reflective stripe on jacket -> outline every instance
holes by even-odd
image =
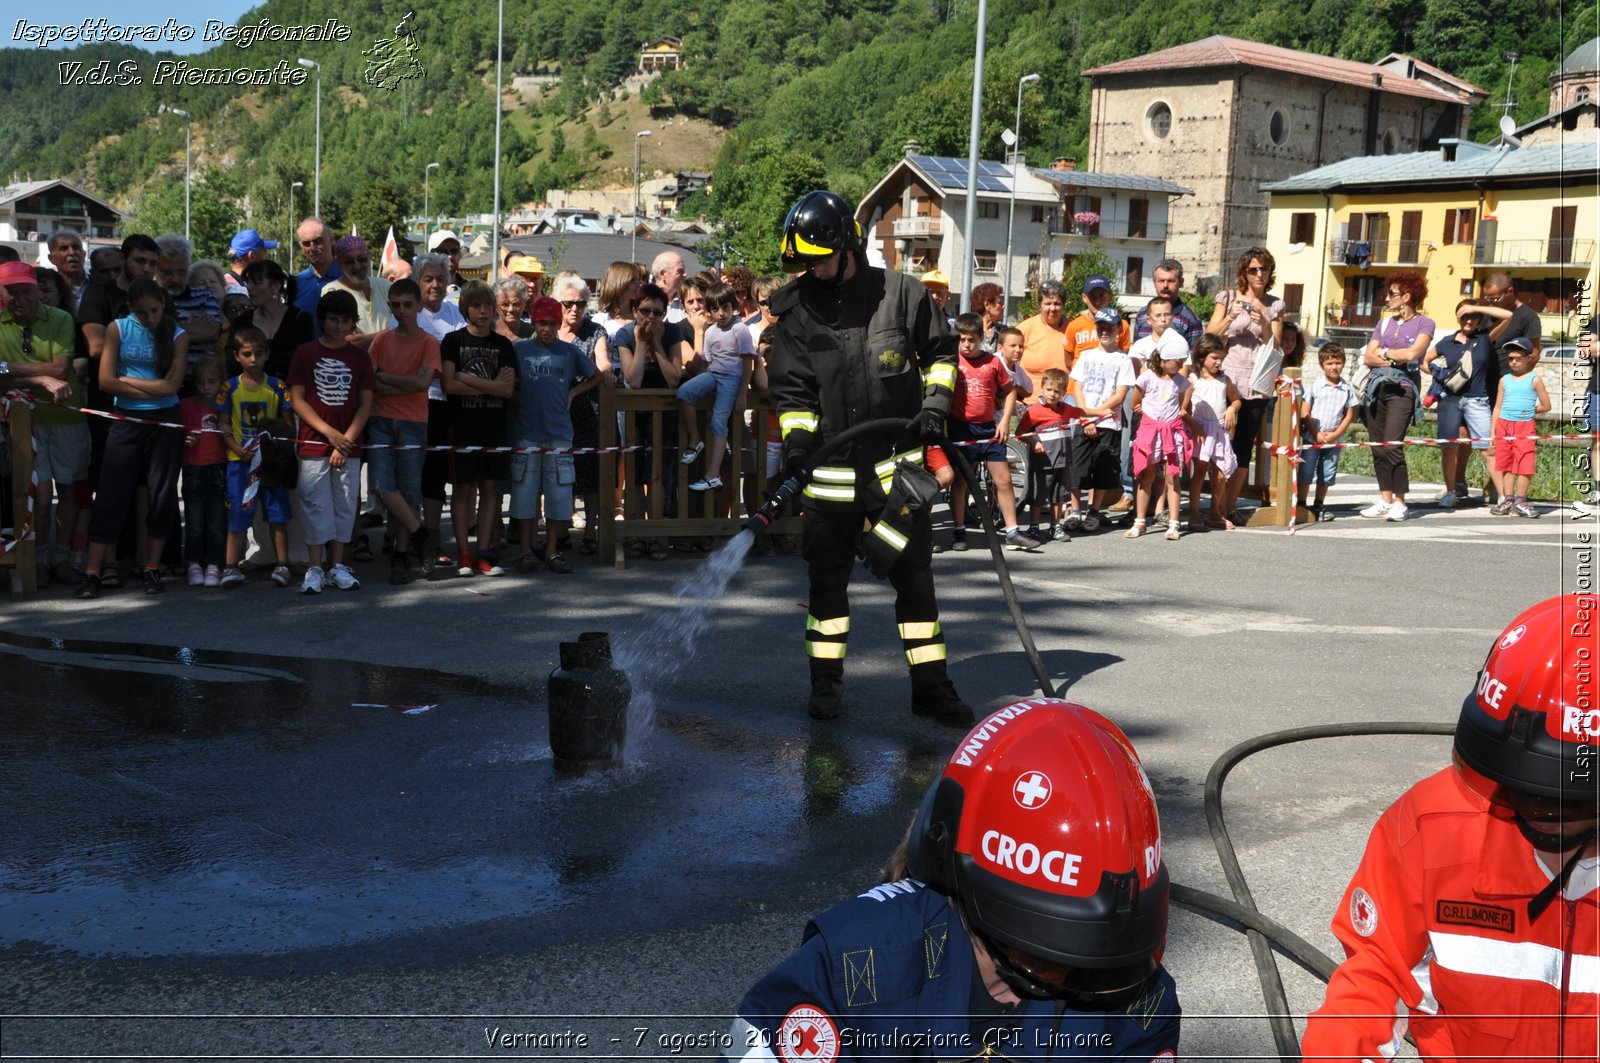
[[[1302,1049],[1306,1059],[1380,1060],[1392,1057],[1408,1030],[1425,1060],[1595,1060],[1600,984],[1600,896],[1596,892],[1596,861],[1578,865],[1565,896],[1530,921],[1527,903],[1552,880],[1514,824],[1494,812],[1448,768],[1415,785],[1381,816],[1332,925],[1348,956],[1330,981],[1324,1005],[1310,1016]]]

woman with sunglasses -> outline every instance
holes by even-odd
[[[1427,295],[1427,283],[1419,271],[1405,270],[1389,275],[1382,289],[1388,316],[1379,323],[1364,351],[1363,364],[1370,369],[1364,396],[1366,425],[1372,443],[1403,441],[1420,397],[1420,370],[1436,329],[1434,320],[1418,312]],[[1381,498],[1360,512],[1362,517],[1404,521],[1408,512],[1405,497],[1409,489],[1407,458],[1404,445],[1373,448],[1373,464]]]
[[[558,339],[579,347],[600,371],[602,386],[610,386],[614,380],[606,330],[589,317],[590,289],[581,276],[572,272],[560,272],[553,279],[551,292],[561,305],[562,317],[558,332]],[[579,553],[587,557],[597,552],[599,489],[598,454],[590,453],[574,455],[574,494],[582,500],[585,522]],[[595,448],[599,446],[599,422],[600,392],[595,388],[576,398],[570,406],[576,448]]]
[[[1236,510],[1237,501],[1248,476],[1248,466],[1256,457],[1256,444],[1271,396],[1251,387],[1259,349],[1269,339],[1281,349],[1283,342],[1282,317],[1284,302],[1269,293],[1275,278],[1275,259],[1264,247],[1252,247],[1239,257],[1236,289],[1219,291],[1207,331],[1223,337],[1229,347],[1223,363],[1224,374],[1234,385],[1243,399],[1231,440],[1239,466],[1227,482],[1227,496],[1218,512],[1226,514],[1236,525],[1243,522]]]
[[[1169,1060],[1178,1052],[1180,1014],[1174,982],[1159,962],[1166,943],[1169,891],[1154,800],[1134,746],[1112,722],[1089,709],[1055,699],[1037,699],[1002,708],[969,732],[925,796],[900,847],[885,866],[884,883],[811,919],[800,948],[750,990],[738,1007],[725,1057],[750,1063],[780,1059],[1071,1059]]]
[[[640,284],[633,297],[634,323],[619,330],[613,342],[628,388],[675,389],[682,381],[688,352],[683,333],[688,331],[686,324],[665,321],[668,303],[665,291],[653,283]],[[652,454],[647,450],[636,451],[629,475],[646,491],[662,491],[664,517],[676,517],[676,482],[678,463],[673,454],[661,457],[659,480],[652,477]],[[630,556],[664,560],[668,556],[664,540],[654,539],[629,543]],[[678,437],[678,418],[675,412],[661,414],[663,439],[675,441]],[[649,413],[635,415],[634,439],[649,440]]]

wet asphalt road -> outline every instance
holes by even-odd
[[[887,592],[859,574],[845,719],[829,726],[804,718],[803,569],[782,557],[751,560],[679,673],[655,685],[656,721],[621,771],[572,779],[553,771],[542,686],[560,640],[594,628],[637,637],[670,612],[688,561],[522,579],[454,581],[304,599],[256,582],[233,594],[176,587],[158,599],[125,593],[82,604],[57,591],[0,607],[0,1057],[538,1058],[710,1056],[742,989],[795,944],[806,915],[866,887],[958,735],[909,716]],[[1298,724],[1387,719],[1451,720],[1491,637],[1520,606],[1573,583],[1576,522],[1508,525],[1467,514],[1390,529],[1351,520],[1295,538],[1255,532],[1129,544],[1102,536],[1011,561],[1037,643],[1067,693],[1122,722],[1142,751],[1162,806],[1166,857],[1177,881],[1226,894],[1200,806],[1205,773],[1221,751],[1247,736]],[[1446,763],[1444,739],[1344,739],[1263,754],[1229,780],[1229,821],[1261,909],[1332,952],[1327,922],[1376,814],[1412,781]],[[1186,1006],[1185,1055],[1231,1059],[1272,1051],[1244,938],[1196,915],[1175,909],[1168,957]],[[954,677],[970,702],[989,710],[1032,691],[981,551],[936,560]],[[1316,979],[1290,968],[1290,1003],[1301,1013],[1319,1002]]]

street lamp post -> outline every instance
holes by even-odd
[[[502,225],[501,206],[502,114],[504,108],[503,85],[504,31],[504,0],[499,0],[497,7],[497,42],[495,96],[495,125],[492,212],[493,220],[491,243],[490,282],[498,283],[501,266],[500,238]]]
[[[976,238],[979,152],[986,40],[987,0],[977,0],[975,62],[970,120],[964,233],[962,243],[961,291],[959,305],[961,312],[971,312],[971,292],[974,261],[973,245]]]
[[[158,108],[158,113],[170,113],[185,118],[186,122],[185,151],[185,240],[192,240],[191,231],[191,186],[192,182],[191,153],[192,117],[187,111],[161,103]]]
[[[432,170],[441,167],[439,162],[430,162],[425,168],[424,176],[425,198],[424,212],[425,238],[431,231],[431,221],[432,217],[429,207],[429,178]]]
[[[1040,81],[1040,74],[1032,73],[1021,77],[1018,82],[1015,124],[1013,128],[1011,190],[1007,238],[1006,262],[1004,284],[1003,301],[1008,301],[1014,284],[1013,257],[1014,222],[1017,184],[1021,168],[1020,131],[1020,114],[1023,87],[1030,82]]]
[[[634,158],[634,189],[633,220],[631,228],[632,238],[630,257],[631,261],[637,261],[637,230],[639,221],[640,199],[640,145],[642,138],[652,136],[652,130],[642,130],[635,133]]]
[[[287,241],[289,248],[289,271],[293,273],[293,262],[295,247],[297,241],[295,237],[296,230],[294,218],[295,190],[304,187],[304,181],[292,182],[289,189],[289,215],[287,231],[291,237]]]
[[[298,65],[316,71],[314,166],[314,199],[313,214],[320,217],[320,139],[321,111],[320,99],[321,91],[321,67],[318,62],[305,58],[297,58]]]

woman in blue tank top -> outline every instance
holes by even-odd
[[[163,590],[159,569],[163,548],[178,526],[177,489],[185,435],[177,420],[178,390],[186,370],[188,339],[166,311],[165,293],[156,282],[143,278],[133,281],[128,290],[129,314],[107,327],[105,345],[99,362],[98,379],[101,391],[114,397],[116,412],[126,419],[114,422],[109,431],[89,531],[89,549],[84,579],[77,590],[78,598],[97,598],[102,585],[101,570],[109,555],[114,560],[116,543],[141,479],[148,489],[147,546],[141,578],[147,594],[159,593]]]

